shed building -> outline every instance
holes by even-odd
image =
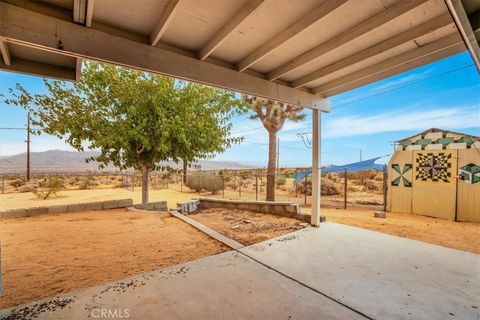
[[[389,163],[389,187],[388,207],[391,212],[411,213],[459,221],[480,222],[480,138],[475,136],[433,128],[399,141],[395,151]]]

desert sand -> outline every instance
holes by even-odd
[[[0,298],[0,308],[3,308],[77,289],[93,286],[120,279],[136,274],[192,260],[226,251],[227,247],[167,213],[134,212],[123,209],[84,212],[11,219],[0,221],[0,236],[2,248],[2,269],[4,293]]]

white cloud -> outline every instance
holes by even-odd
[[[406,130],[412,130],[421,131],[433,127],[449,129],[462,129],[479,127],[480,119],[480,106],[473,107],[460,107],[445,109],[431,109],[417,111],[409,109],[402,112],[393,112],[385,113],[373,116],[367,116],[363,117],[359,116],[332,118],[325,122],[323,137],[328,138],[332,138],[373,134]]]

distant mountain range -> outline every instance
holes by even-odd
[[[30,152],[31,162],[31,168],[32,172],[60,172],[75,171],[98,170],[98,163],[94,162],[86,163],[86,159],[90,157],[99,155],[98,151],[89,151],[83,152],[56,150],[51,150],[42,152]],[[16,155],[0,157],[0,172],[24,172],[26,167],[26,154],[22,153]],[[199,160],[199,164],[203,170],[238,169],[244,169],[253,167],[239,162],[229,161]],[[179,168],[182,164],[176,164],[172,162],[166,162],[161,164],[169,165],[174,168]],[[110,166],[101,171],[117,171],[116,167]]]

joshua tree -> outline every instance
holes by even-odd
[[[294,121],[295,122],[303,120],[306,117],[302,107],[286,104],[271,100],[244,95],[244,99],[249,109],[255,112],[250,118],[253,119],[260,119],[264,127],[268,131],[269,137],[269,151],[267,175],[267,188],[266,201],[275,201],[275,180],[276,164],[277,134],[282,128],[286,120]]]

